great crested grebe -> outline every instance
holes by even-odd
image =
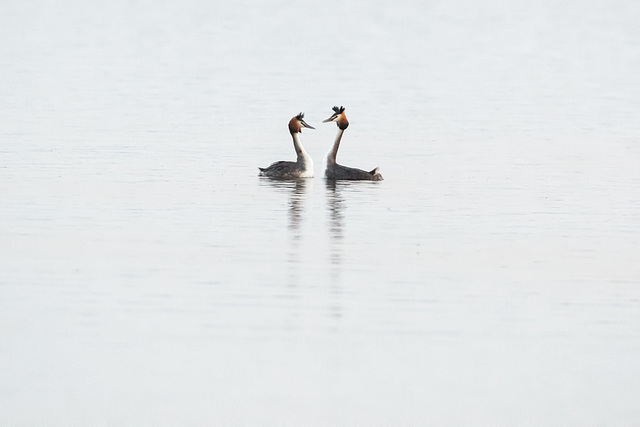
[[[360,169],[347,167],[337,164],[336,159],[339,146],[344,132],[349,125],[349,123],[344,112],[346,108],[334,106],[333,108],[334,114],[329,118],[323,121],[323,123],[330,122],[336,122],[339,129],[333,146],[327,157],[327,165],[325,175],[327,179],[336,180],[363,180],[380,181],[384,179],[378,171],[378,167],[368,172]]]
[[[303,126],[312,129],[316,129],[304,122],[304,113],[301,112],[290,120],[288,127],[293,139],[294,146],[297,156],[297,162],[285,161],[279,161],[275,162],[266,168],[260,168],[260,175],[273,178],[284,179],[309,178],[314,176],[313,163],[311,158],[304,149],[300,141],[300,135]]]

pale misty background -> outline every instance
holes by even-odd
[[[104,3],[32,1],[2,2],[0,38],[0,425],[631,425],[640,419],[640,6],[637,1],[356,1],[290,2],[266,1],[198,2],[111,1]],[[274,182],[257,177],[258,166],[295,158],[286,123],[301,110],[315,130],[305,129],[301,139],[315,162],[316,177],[302,182]],[[345,106],[350,123],[337,158],[344,164],[369,170],[378,165],[386,181],[378,183],[326,183],[322,164],[336,134],[335,124],[321,124],[335,104]]]

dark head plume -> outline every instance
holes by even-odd
[[[333,110],[335,113],[336,114],[340,114],[344,112],[345,110],[345,108],[343,106],[339,107],[335,106],[334,105]]]

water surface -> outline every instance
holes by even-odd
[[[19,425],[115,424],[119,425],[446,424],[634,424],[640,417],[640,127],[636,118],[640,107],[640,6],[633,1],[544,3],[510,2],[326,2],[310,5],[281,2],[112,2],[96,6],[68,0],[54,5],[39,1],[7,4],[0,18],[0,121],[0,329],[0,422]],[[301,110],[315,130],[305,129],[301,139],[315,162],[316,178],[295,182],[272,181],[257,176],[258,167],[295,156],[286,122]],[[334,104],[345,105],[350,122],[339,153],[340,163],[369,170],[380,165],[383,182],[326,182],[322,163],[336,133],[335,124],[322,124]]]

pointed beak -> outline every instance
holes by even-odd
[[[300,121],[300,122],[302,126],[307,127],[305,128],[315,129],[315,128],[309,125],[303,120]]]
[[[336,120],[338,116],[339,115],[335,114],[333,115],[329,118],[325,120],[323,120],[323,123],[331,122]]]

